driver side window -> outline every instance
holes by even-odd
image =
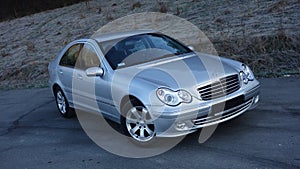
[[[95,50],[91,45],[85,44],[82,48],[80,52],[78,60],[78,64],[76,64],[76,68],[80,68],[79,69],[85,70],[91,67],[100,67],[100,61],[98,56]]]

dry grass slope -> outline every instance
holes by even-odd
[[[209,38],[213,43],[219,55],[239,60],[249,64],[257,76],[270,77],[279,77],[277,76],[300,74],[300,31],[299,27],[300,21],[300,13],[298,12],[300,8],[300,2],[297,0],[266,0],[262,1],[254,0],[231,0],[205,1],[189,0],[184,2],[178,1],[158,1],[154,2],[144,1],[118,1],[114,0],[106,1],[98,1],[94,0],[87,3],[81,3],[66,7],[47,11],[32,15],[0,23],[0,89],[31,87],[42,87],[47,85],[47,64],[57,55],[64,45],[73,40],[84,37],[89,37],[102,26],[113,20],[133,13],[150,11],[168,13],[173,14],[188,20],[200,28]]]

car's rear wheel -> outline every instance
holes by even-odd
[[[134,139],[135,142],[142,144],[146,144],[153,140],[155,136],[155,128],[153,120],[150,115],[148,110],[141,104],[137,101],[131,100],[126,103],[123,108],[123,114],[121,118],[121,122],[122,128],[124,134],[130,136]]]
[[[55,98],[57,107],[61,115],[66,118],[70,118],[74,116],[74,112],[72,108],[70,108],[67,98],[66,98],[64,93],[63,92],[60,88],[59,88],[55,90]]]

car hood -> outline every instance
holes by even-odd
[[[131,77],[131,82],[138,81],[145,81],[157,87],[166,87],[170,88],[174,90],[180,89],[193,90],[197,86],[220,78],[232,74],[237,74],[238,72],[237,67],[234,65],[238,62],[228,59],[224,59],[220,57],[205,54],[197,53],[182,55],[170,58],[166,58],[158,61],[150,62],[143,64],[117,70],[123,77]]]

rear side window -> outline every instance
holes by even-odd
[[[78,44],[71,46],[65,53],[60,61],[59,65],[74,68],[78,57],[81,49],[82,48],[82,44]]]

